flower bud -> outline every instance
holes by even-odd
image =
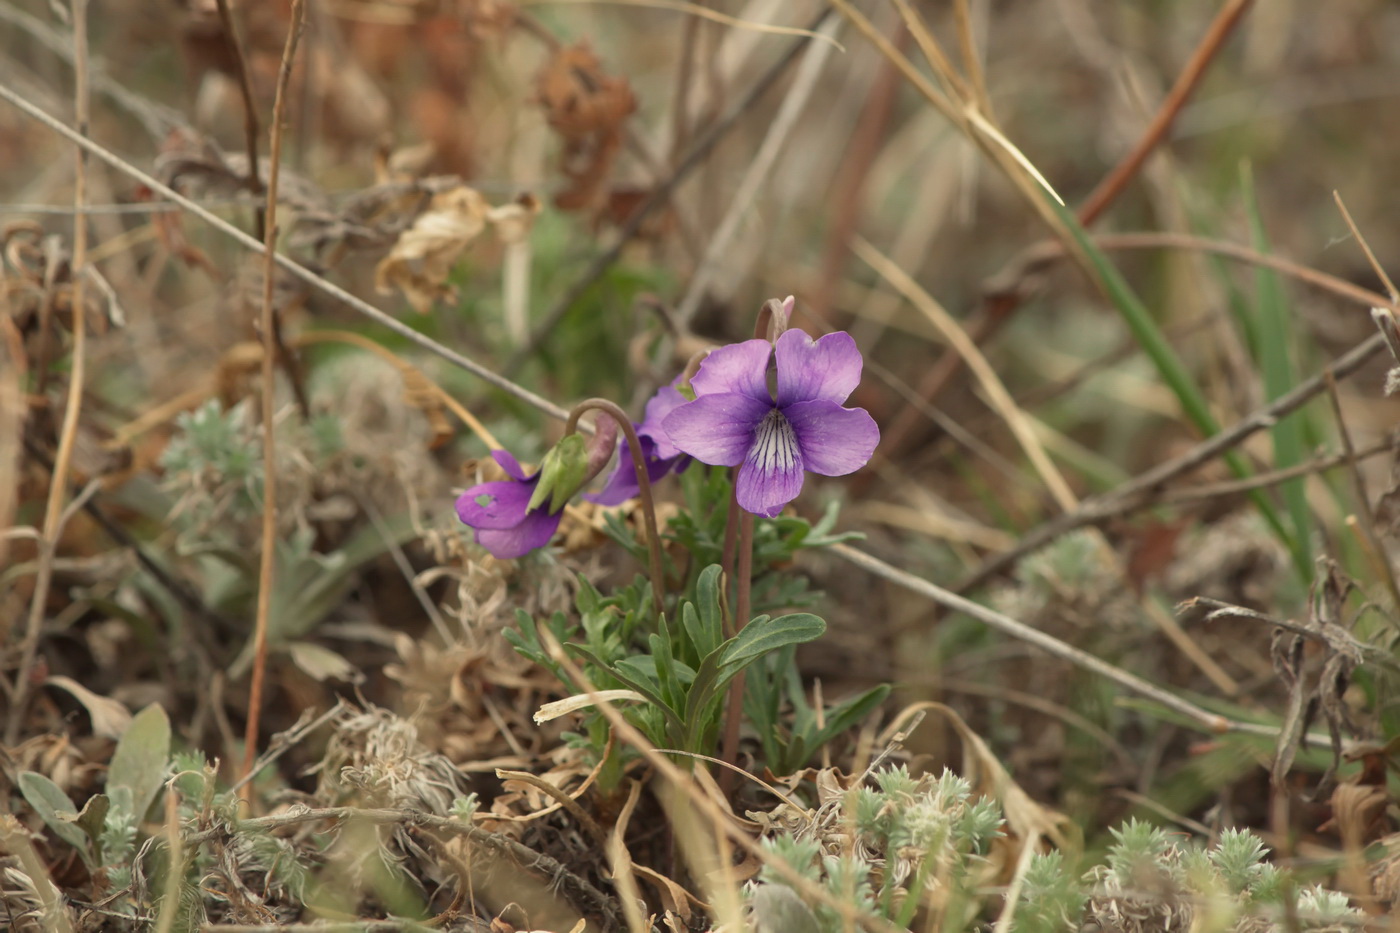
[[[528,505],[531,510],[539,508],[548,503],[547,513],[554,514],[562,510],[569,500],[589,479],[589,454],[584,436],[574,433],[565,436],[545,457],[540,468],[540,477]]]

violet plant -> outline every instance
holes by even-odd
[[[820,717],[807,703],[793,665],[793,648],[822,634],[826,623],[809,613],[755,611],[754,592],[765,611],[802,606],[810,597],[800,576],[782,571],[799,548],[823,546],[850,536],[831,534],[837,514],[830,508],[815,528],[801,517],[781,514],[803,489],[805,473],[844,476],[869,462],[880,433],[867,411],[843,405],[861,380],[862,358],[850,335],[836,332],[816,339],[787,326],[794,300],[765,303],[753,339],[719,348],[693,363],[648,402],[641,422],[631,423],[614,404],[595,398],[575,408],[563,438],[536,473],[528,473],[504,450],[492,454],[509,478],[468,488],[457,501],[458,517],[475,529],[477,542],[501,559],[519,557],[549,543],[568,501],[602,471],[612,451],[613,437],[602,431],[587,445],[576,432],[582,411],[599,408],[623,433],[618,462],[600,492],[586,497],[601,505],[617,505],[636,495],[647,524],[643,542],[615,517],[607,523],[610,534],[639,558],[646,556],[650,578],[604,595],[584,579],[573,619],[558,613],[542,624],[521,613],[519,631],[506,634],[518,651],[549,668],[574,692],[584,692],[550,656],[544,630],[582,665],[590,684],[619,692],[625,715],[658,745],[712,755],[723,726],[723,757],[734,763],[746,705],[770,767],[797,769],[823,744],[880,704],[888,688],[877,688],[829,708]],[[651,498],[651,486],[679,472],[688,508],[659,531]],[[602,755],[608,734],[599,714],[586,711],[584,741]],[[752,698],[745,704],[746,672],[757,671]],[[787,714],[796,717],[790,729],[780,721]]]

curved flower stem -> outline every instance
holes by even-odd
[[[737,507],[736,501],[730,516],[732,526],[736,513],[738,518],[738,548],[737,595],[733,634],[737,635],[748,622],[751,614],[751,591],[754,521],[754,514]],[[741,669],[730,683],[721,756],[724,762],[737,767],[738,748],[742,715],[742,705],[746,680],[746,671]],[[727,795],[733,783],[735,770],[725,769],[720,772],[718,782],[722,792]]]
[[[657,519],[650,481],[644,456],[633,423],[624,411],[612,401],[601,398],[590,398],[579,403],[570,411],[565,427],[565,434],[574,433],[579,417],[590,409],[606,413],[618,426],[627,439],[639,488],[639,497],[645,517],[649,557],[649,575],[651,580],[654,610],[659,618],[663,610],[664,575]]]

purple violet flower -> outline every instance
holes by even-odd
[[[671,384],[663,387],[646,403],[643,421],[634,425],[645,461],[650,482],[655,484],[671,471],[680,473],[690,464],[690,457],[681,452],[671,441],[662,425],[663,419],[688,400],[676,389],[679,378]],[[640,489],[631,457],[629,442],[624,437],[619,446],[617,463],[600,492],[584,496],[588,500],[603,506],[615,506],[639,495]]]
[[[562,510],[551,515],[547,504],[530,510],[529,503],[541,476],[539,471],[529,477],[512,454],[504,450],[494,450],[491,456],[512,479],[481,484],[467,490],[456,501],[456,510],[462,522],[474,528],[476,541],[498,558],[517,558],[550,542],[561,520]]]
[[[748,512],[772,518],[801,492],[805,471],[831,476],[850,474],[868,462],[879,440],[879,429],[866,410],[841,406],[861,380],[862,358],[852,337],[844,332],[831,333],[816,340],[798,329],[785,330],[773,344],[760,338],[722,347],[708,355],[691,381],[697,399],[680,405],[661,421],[673,446],[707,464],[739,467],[735,487],[738,504]],[[776,357],[776,395],[769,391],[767,376],[769,360]]]

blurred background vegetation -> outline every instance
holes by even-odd
[[[1382,269],[1395,269],[1400,9],[1384,0],[1249,3],[1236,0],[652,3],[469,0],[311,0],[287,87],[276,238],[280,251],[422,334],[560,404],[602,395],[633,411],[699,348],[748,337],[763,300],[795,294],[798,327],[852,332],[868,361],[855,397],[883,428],[877,460],[854,478],[810,483],[796,510],[814,521],[831,499],[866,551],[909,573],[958,591],[1251,730],[1218,735],[1079,666],[815,550],[791,567],[823,592],[828,635],[796,654],[804,680],[833,698],[892,682],[887,713],[927,699],[949,703],[1038,803],[1067,815],[1093,849],[1130,815],[1206,835],[1246,826],[1320,878],[1395,829],[1396,501],[1388,366],[1369,307],[1395,303],[1333,196],[1336,192]],[[78,805],[96,791],[131,712],[155,702],[168,710],[177,744],[242,774],[262,519],[262,259],[106,161],[87,161],[82,380],[74,403],[74,145],[8,102],[0,105],[0,528],[0,647],[7,772],[41,771]],[[271,289],[277,318],[277,566],[262,737],[354,697],[415,718],[416,740],[486,799],[502,791],[493,769],[538,770],[560,750],[559,730],[529,717],[559,686],[500,639],[518,609],[540,616],[572,607],[575,575],[619,584],[638,568],[607,539],[601,509],[577,507],[552,555],[517,565],[488,558],[456,524],[451,495],[480,480],[487,450],[502,445],[533,462],[558,438],[559,422],[282,270]],[[70,125],[86,79],[93,141],[259,238],[273,98],[293,13],[287,2],[103,0],[86,13],[90,52],[74,51],[72,14],[61,4],[0,0],[0,87]],[[1307,403],[1156,483],[1136,480],[1302,386]],[[258,773],[255,809],[317,783],[299,771],[331,754],[320,739]],[[963,761],[953,727],[927,723],[908,740],[908,759],[931,770]],[[1379,912],[1387,900],[1358,874],[1340,887]],[[1362,355],[1331,386],[1318,375],[1358,346]],[[71,471],[55,493],[52,464],[67,458]],[[1204,619],[1217,603],[1255,612]],[[1082,502],[1109,507],[1070,522]]]

